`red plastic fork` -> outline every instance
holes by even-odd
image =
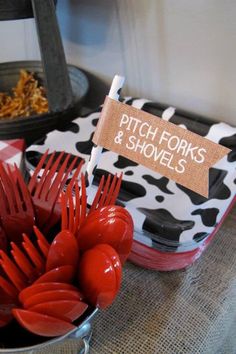
[[[7,239],[6,234],[3,228],[0,225],[0,250],[6,251],[7,247]]]
[[[10,297],[15,299],[16,297],[17,299],[18,291],[14,285],[4,278],[5,277],[0,276],[0,288]]]
[[[9,279],[11,283],[10,284],[5,281],[3,277],[0,277],[0,287],[7,293],[14,293],[14,289],[20,291],[37,279],[38,277],[42,275],[45,269],[46,257],[43,253],[41,248],[37,249],[30,240],[27,235],[23,234],[22,248],[20,248],[13,242],[11,242],[11,254],[14,261],[4,252],[0,250],[0,264],[3,270]],[[44,249],[47,249],[47,254],[49,249],[49,245],[44,237],[36,227],[34,227],[38,242],[40,240],[43,245]],[[43,255],[40,255],[40,249]]]
[[[80,183],[81,183],[80,190],[78,184],[74,181],[68,185],[66,192],[61,195],[62,216],[62,220],[61,229],[64,230],[68,230],[75,235],[77,235],[77,231],[85,220],[86,219],[87,207],[86,185],[85,178],[84,174],[82,172]]]
[[[55,208],[56,203],[62,190],[65,185],[69,175],[73,169],[78,159],[76,156],[68,166],[71,155],[61,152],[54,162],[55,152],[49,158],[39,182],[38,181],[38,176],[41,169],[48,155],[48,150],[42,157],[32,176],[28,186],[30,192],[35,206],[37,223],[40,229],[43,229],[47,222],[49,222]],[[62,161],[63,157],[65,158],[61,166],[57,172],[59,165]]]
[[[6,274],[13,285],[20,291],[26,287],[27,285],[27,280],[26,276],[22,273],[14,263],[7,255],[4,251],[0,251],[0,264],[2,268]]]
[[[48,233],[52,227],[58,223],[60,221],[62,212],[61,209],[61,203],[60,201],[56,202],[56,203],[52,214],[51,214],[49,222],[45,225],[44,230],[45,234],[49,234]],[[77,167],[66,189],[71,186],[73,186],[77,183],[77,179],[82,167],[84,160],[81,160],[81,161]]]
[[[15,244],[12,241],[11,243],[11,249],[12,247],[11,253],[16,263],[21,270],[31,282],[35,280],[37,276],[37,272],[35,268],[34,268],[32,264],[21,249]]]
[[[49,251],[50,245],[47,240],[44,236],[36,226],[33,227],[36,236],[37,238],[37,243],[43,255],[44,255],[46,259]]]
[[[89,213],[104,206],[115,204],[115,202],[119,193],[123,174],[121,173],[118,179],[117,175],[116,175],[111,179],[111,175],[109,174],[105,182],[104,176],[102,176],[97,192],[95,196],[89,212]]]
[[[23,234],[23,238],[24,242],[22,242],[22,245],[24,249],[28,255],[32,262],[35,266],[37,270],[38,274],[42,274],[44,272],[45,268],[45,260],[40,254],[36,248],[30,240],[26,234]]]
[[[2,224],[5,232],[9,240],[20,243],[22,239],[22,233],[26,231],[29,235],[32,230],[34,222],[34,212],[31,197],[25,183],[17,166],[14,166],[14,175],[8,164],[7,167],[7,172],[1,163],[0,165],[0,215]]]

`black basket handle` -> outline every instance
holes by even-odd
[[[33,12],[32,7],[31,0],[0,0],[0,21],[15,20],[23,19],[28,18],[32,18],[33,16]],[[55,5],[57,2],[57,0],[54,0]]]
[[[45,75],[45,83],[47,91],[47,95],[50,110],[54,112],[64,110],[73,103],[73,99],[72,88],[68,73],[64,51],[61,38],[56,15],[54,1],[52,0],[31,0],[37,29],[43,67]]]

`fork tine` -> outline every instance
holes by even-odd
[[[68,178],[69,173],[73,170],[75,164],[78,158],[79,157],[75,157],[72,162],[69,166],[70,167],[66,168],[68,162],[71,155],[69,154],[68,153],[67,157],[64,162],[64,166],[61,166],[61,168],[57,175],[57,176],[52,185],[48,194],[48,200],[49,198],[52,204],[52,210],[53,212],[56,203],[62,190],[64,187]],[[62,177],[64,173],[64,177],[62,179]]]
[[[37,245],[38,243],[39,248],[44,256],[46,259],[48,255],[48,251],[49,251],[45,245],[41,240],[37,240]]]
[[[103,206],[105,206],[109,205],[109,201],[110,201],[116,185],[117,179],[117,175],[116,173],[112,179],[112,181],[108,192],[103,204]]]
[[[48,148],[42,156],[39,162],[34,171],[33,175],[32,175],[28,185],[29,192],[32,194],[32,193],[35,188],[37,184],[37,178],[40,171],[43,166],[46,159],[48,155],[49,150]]]
[[[24,254],[16,245],[14,242],[11,242],[11,249],[12,247],[11,253],[16,263],[21,271],[25,274],[28,279],[32,281],[36,279],[37,273],[36,273],[34,268],[28,259]]]
[[[107,179],[103,190],[102,195],[98,203],[98,208],[102,207],[105,199],[106,198],[110,183],[111,177],[111,175],[109,174]]]
[[[14,285],[13,285],[0,275],[0,286],[10,297],[15,298],[18,296],[18,292]]]
[[[78,157],[75,157],[72,162],[70,166],[69,166],[65,175],[62,181],[62,183],[61,190],[65,185],[69,175],[73,169],[78,159]],[[72,191],[77,178],[82,166],[83,162],[83,159],[77,167],[68,186],[71,186],[72,189]]]
[[[33,227],[35,235],[36,235],[38,241],[39,239],[43,245],[44,243],[45,249],[46,247],[48,251],[50,247],[50,245],[45,237],[35,225]]]
[[[69,205],[69,225],[68,229],[72,232],[73,232],[74,226],[74,210],[75,210],[73,198],[72,193],[72,189],[70,185],[67,189]]]
[[[123,173],[121,173],[118,179],[115,189],[111,198],[109,202],[109,205],[111,205],[115,204],[117,198],[119,193],[122,181]]]
[[[24,242],[22,242],[22,245],[27,253],[29,257],[36,267],[36,268],[40,274],[41,274],[44,269],[44,263],[45,263],[43,259],[35,247],[30,240],[26,234],[23,234],[23,238]]]
[[[10,213],[14,213],[15,211],[15,201],[14,194],[11,181],[5,170],[1,162],[0,167],[0,174],[2,181],[2,185],[4,186],[5,194],[7,197],[9,208]]]
[[[78,227],[80,223],[81,204],[81,200],[79,190],[78,184],[75,184],[75,217],[73,233],[75,235],[77,235],[78,229]]]
[[[12,181],[16,182],[15,181],[15,178],[14,178],[12,166],[9,165],[11,164],[6,164],[7,173],[11,180]],[[15,163],[14,166],[16,165]]]
[[[82,159],[76,169],[76,171],[75,171],[69,184],[71,184],[73,187],[75,184],[75,182],[78,176],[85,161],[83,160]]]
[[[64,192],[62,192],[61,197],[61,213],[62,211],[61,220],[61,230],[63,230],[67,229],[68,225],[68,221],[67,206],[67,200],[66,196]]]
[[[67,188],[66,192],[62,194],[61,198],[62,216],[62,230],[66,229],[70,230],[73,234],[76,234],[78,228],[78,224],[80,219],[80,209],[81,211],[80,201],[79,188],[77,184],[76,183],[74,187],[75,189],[75,202],[73,199],[73,185],[70,183]]]
[[[92,204],[90,209],[89,212],[90,213],[95,210],[99,199],[101,197],[101,193],[104,185],[104,175],[103,175],[100,181],[97,191]]]
[[[64,152],[61,152],[58,157],[49,170],[43,183],[40,194],[40,198],[42,199],[46,199],[46,197],[48,194],[49,189],[53,180],[53,186],[55,181],[53,178],[61,161],[64,154]],[[62,167],[62,166],[67,165],[67,160],[68,162],[67,156],[61,167],[57,175],[57,177],[59,173]]]
[[[66,158],[58,173],[48,194],[48,198],[49,198],[55,195],[55,194],[58,195],[64,186],[67,180],[69,174],[73,169],[78,159],[78,157],[75,157],[72,161],[68,168],[67,167],[68,162],[71,156],[70,154],[67,154]],[[64,174],[64,178],[63,176]]]
[[[0,210],[1,210],[0,214],[3,218],[4,217],[8,214],[8,207],[9,209],[8,203],[5,192],[2,185],[2,183],[0,180]]]
[[[72,193],[72,187],[70,183],[67,188],[65,193],[63,193],[61,197],[62,209],[62,230],[64,230],[66,229],[72,232],[73,232],[74,226],[74,205]]]
[[[68,187],[70,184],[72,187],[73,188],[75,184],[75,182],[77,179],[82,167],[84,163],[84,160],[81,160],[79,164],[76,168],[75,172],[74,172],[69,184],[68,183]]]
[[[19,212],[23,212],[23,207],[20,194],[16,183],[11,183],[11,186],[13,190],[15,198],[16,205],[16,209],[15,211]],[[8,173],[9,177],[12,182],[14,181],[14,178],[13,173],[9,165],[8,166]]]
[[[34,216],[34,210],[31,196],[28,189],[26,184],[21,174],[19,169],[16,164],[14,164],[16,176],[17,178],[18,186],[22,196],[22,199],[24,203],[25,210],[26,210],[31,213],[30,214]]]
[[[80,222],[79,227],[83,223],[86,217],[87,200],[86,191],[86,186],[85,177],[83,173],[81,175],[81,211]]]
[[[57,216],[57,213],[54,213],[55,208],[62,190],[66,184],[69,175],[73,169],[79,157],[75,157],[72,161],[68,167],[68,168],[64,169],[65,166],[62,166],[51,186],[48,192],[47,199],[50,203],[51,207],[51,216],[49,220],[44,226],[44,233],[48,233],[51,227],[53,226],[59,221],[60,217]],[[82,164],[80,163],[73,175],[73,179],[69,182],[73,182],[77,176],[81,168]],[[71,155],[67,154],[67,160],[68,162]],[[64,172],[64,177],[62,177],[62,176]],[[65,163],[66,165],[66,160]]]
[[[55,152],[53,152],[48,160],[48,161],[46,165],[42,175],[38,183],[36,183],[35,187],[36,188],[32,190],[31,195],[35,195],[33,196],[38,197],[40,194],[42,188],[44,184],[47,174],[51,167],[55,156]]]
[[[56,196],[60,186],[60,184],[65,173],[66,169],[70,156],[71,155],[67,154],[66,157],[63,162],[57,173],[55,179],[54,177],[52,185],[51,183],[52,179],[57,171],[56,170],[55,168],[54,171],[53,175],[49,173],[49,175],[51,179],[48,184],[48,189],[46,184],[45,186],[44,191],[44,194],[41,196],[46,198],[45,199],[49,199],[49,193],[51,197],[52,196],[55,196],[56,193]],[[64,152],[63,155],[61,157],[64,155]],[[51,184],[51,187],[50,185]],[[46,197],[47,195],[47,198]]]
[[[16,266],[11,260],[4,252],[0,250],[0,254],[1,258],[0,263],[4,271],[8,277],[17,289],[20,291],[27,286],[27,284],[25,276],[23,274]]]

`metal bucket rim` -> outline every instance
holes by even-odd
[[[0,353],[17,353],[30,351],[43,348],[44,347],[60,342],[67,338],[68,338],[81,329],[88,323],[92,320],[98,311],[98,308],[95,308],[92,312],[79,326],[65,334],[65,335],[58,337],[54,337],[53,339],[31,346],[27,347],[13,348],[0,348]],[[75,337],[78,339],[83,339],[82,335],[81,337]]]

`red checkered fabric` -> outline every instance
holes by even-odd
[[[25,143],[23,139],[13,139],[15,140],[10,140],[0,141],[0,161],[7,163],[12,165],[16,163],[18,167],[20,167],[22,162],[23,154],[23,153],[25,149]]]

